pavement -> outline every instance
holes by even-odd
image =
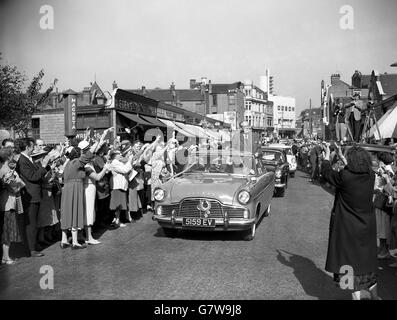
[[[330,211],[333,200],[332,194],[317,184],[310,183],[307,173],[297,171],[295,178],[290,178],[285,197],[272,199],[270,216],[263,218],[257,229],[255,240],[245,242],[238,232],[206,232],[182,231],[174,238],[166,237],[157,223],[151,220],[151,213],[145,214],[141,220],[124,228],[100,232],[101,244],[82,250],[61,249],[58,242],[44,250],[45,256],[40,258],[22,258],[13,266],[0,266],[0,299],[179,299],[278,300],[351,300],[351,292],[335,287],[330,274],[324,271],[327,248]],[[379,296],[384,300],[397,299],[397,269],[388,267],[390,261],[380,261],[379,278]],[[44,289],[52,286],[48,279],[53,271],[53,289]]]

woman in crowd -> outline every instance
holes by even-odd
[[[110,210],[115,210],[115,217],[112,224],[116,227],[125,227],[126,225],[120,221],[120,215],[121,211],[126,212],[127,220],[131,219],[128,212],[127,201],[127,194],[129,181],[128,180],[128,176],[132,170],[132,162],[133,154],[129,155],[128,159],[126,163],[121,162],[122,156],[120,151],[116,150],[112,150],[109,155],[110,167],[112,174],[110,181],[111,195],[110,206]]]
[[[84,191],[84,180],[86,176],[85,167],[94,157],[93,152],[96,146],[94,146],[88,151],[89,143],[86,141],[82,141],[79,145],[79,150],[73,147],[73,149],[69,151],[69,161],[66,165],[64,171],[64,186],[61,199],[61,221],[62,235],[61,248],[63,249],[69,247],[67,235],[67,231],[71,229],[72,235],[72,249],[82,249],[86,247],[85,243],[81,246],[78,242],[78,230],[80,230],[87,225],[85,212]]]
[[[110,174],[108,169],[106,174],[100,180],[96,182],[96,204],[97,210],[96,212],[97,216],[95,220],[95,224],[103,227],[111,223],[112,218],[110,218],[109,210],[110,200],[110,188],[109,183],[111,172]],[[105,156],[108,152],[108,147],[105,143],[96,153],[95,160],[94,158],[93,165],[96,172],[99,173],[102,171],[107,161]]]
[[[172,142],[171,138],[165,146],[164,142],[160,142],[160,138],[157,138],[152,147],[154,151],[151,158],[152,173],[151,174],[151,187],[152,191],[151,200],[154,201],[153,193],[155,189],[162,185],[162,181],[160,177],[166,164],[164,155],[168,150],[169,147]]]
[[[101,171],[97,173],[92,163],[91,162],[87,164],[86,163],[85,168],[86,176],[84,180],[85,201],[86,223],[86,235],[87,239],[86,243],[92,245],[101,244],[98,240],[94,239],[92,235],[92,227],[95,221],[96,214],[95,211],[96,187],[96,183],[102,180],[105,175],[108,171],[109,165],[105,164]]]
[[[376,219],[377,233],[377,237],[379,240],[379,248],[378,259],[386,259],[390,257],[388,248],[388,244],[390,240],[390,218],[388,214],[385,210],[379,208],[375,208]],[[380,152],[378,155],[379,166],[375,180],[375,191],[382,193],[384,192],[384,187],[386,186],[387,182],[384,175],[388,175],[391,179],[393,177],[394,173],[391,166],[394,160],[392,155],[388,153],[384,152]]]
[[[109,165],[105,164],[102,169],[98,174],[96,171],[93,164],[95,155],[93,155],[91,161],[85,165],[85,169],[86,175],[84,179],[84,199],[85,205],[86,223],[85,227],[86,231],[86,243],[90,245],[95,245],[101,243],[92,237],[92,227],[95,221],[96,214],[95,210],[96,190],[96,183],[102,179],[108,171]],[[110,129],[106,129],[103,133],[99,141],[95,143],[92,148],[92,153],[94,154],[104,145],[104,140]],[[84,142],[80,145],[87,145],[88,147],[88,142]]]
[[[353,280],[353,295],[353,299],[357,300],[366,299],[377,299],[377,281],[376,272],[378,267],[377,260],[376,221],[372,201],[373,189],[375,178],[369,153],[361,147],[355,146],[349,149],[345,158],[337,145],[338,155],[345,163],[346,167],[339,172],[333,170],[330,161],[330,151],[328,143],[321,169],[323,178],[336,188],[334,204],[331,215],[329,241],[326,265],[325,269],[334,274],[334,280],[339,283],[344,272],[342,267],[350,266],[354,275]]]
[[[0,153],[0,227],[2,227],[2,235],[1,240],[3,252],[1,263],[9,265],[14,264],[15,260],[11,259],[9,255],[9,249],[11,242],[22,242],[22,238],[19,229],[16,214],[23,214],[22,203],[19,192],[25,185],[16,172],[8,166],[12,159],[12,149],[8,148],[1,148]]]
[[[128,178],[129,182],[128,189],[128,207],[129,215],[127,215],[129,218],[129,222],[134,222],[139,219],[139,213],[142,207],[141,199],[138,193],[143,187],[142,172],[140,162],[142,145],[139,140],[134,142],[131,146],[130,154],[132,154],[132,161],[133,169],[130,174]]]
[[[39,210],[37,223],[38,231],[38,244],[44,246],[52,244],[52,228],[59,222],[58,215],[53,195],[53,189],[55,177],[55,172],[54,170],[57,163],[52,161],[51,168],[42,179],[41,188],[42,188],[40,205]],[[47,154],[47,151],[43,150],[39,150],[37,154],[32,154],[32,158],[34,159],[37,157],[37,161],[41,162],[42,158],[38,158]]]

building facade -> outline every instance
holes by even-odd
[[[113,86],[113,92],[105,95],[96,83],[87,88],[80,92],[75,92],[70,89],[61,93],[55,93],[51,95],[48,103],[32,116],[32,137],[43,139],[46,144],[55,144],[65,140],[65,135],[70,137],[83,135],[88,126],[99,134],[109,127],[116,127],[114,139],[117,134],[120,138],[137,139],[150,142],[153,137],[147,137],[145,133],[150,128],[159,128],[168,139],[174,130],[183,138],[195,138],[198,132],[204,133],[200,128],[203,124],[210,129],[217,127],[214,131],[231,128],[228,124],[207,117],[148,97],[117,88],[117,84]],[[208,138],[219,136],[215,131],[213,135],[208,135]],[[73,100],[73,108],[70,107]],[[132,130],[127,131],[128,127]]]
[[[301,112],[299,118],[298,116],[299,121],[298,122],[300,126],[300,135],[304,138],[323,138],[322,127],[322,112],[321,108],[314,108],[310,109],[306,109]]]
[[[296,102],[294,97],[279,96],[269,95],[268,100],[273,102],[273,109],[275,133],[281,137],[294,137],[296,130],[296,105],[295,107]]]
[[[258,87],[254,85],[252,81],[248,80],[244,83],[245,102],[245,106],[244,119],[248,124],[251,128],[258,129],[268,132],[266,133],[272,133],[274,129],[273,122],[273,104],[268,101],[266,92],[262,90]]]

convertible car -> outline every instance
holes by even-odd
[[[165,183],[161,187],[154,190],[155,208],[153,219],[158,222],[167,236],[175,236],[179,229],[223,231],[241,231],[245,240],[251,240],[255,237],[257,223],[263,214],[268,215],[270,211],[270,202],[274,193],[275,177],[274,172],[267,171],[260,160],[252,154],[247,153],[215,150],[197,153],[194,158],[190,158],[186,169]]]

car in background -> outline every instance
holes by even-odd
[[[266,170],[275,172],[275,195],[281,197],[285,196],[285,191],[288,187],[289,171],[289,164],[287,160],[287,156],[285,151],[280,148],[266,147],[262,147],[260,151],[260,155],[261,161]]]
[[[198,151],[194,156],[189,158],[189,164],[186,169],[169,180],[160,187],[152,191],[155,201],[153,220],[158,222],[167,236],[175,236],[179,229],[215,231],[241,231],[246,240],[252,240],[255,236],[257,225],[263,215],[268,215],[270,211],[270,203],[274,193],[275,181],[275,171],[266,171],[261,160],[251,153],[245,153],[240,151],[220,150]]]
[[[295,173],[297,169],[297,161],[296,157],[293,153],[292,150],[292,145],[273,144],[269,144],[268,147],[273,148],[279,149],[284,151],[286,155],[289,166],[289,173],[291,177],[295,177]]]

